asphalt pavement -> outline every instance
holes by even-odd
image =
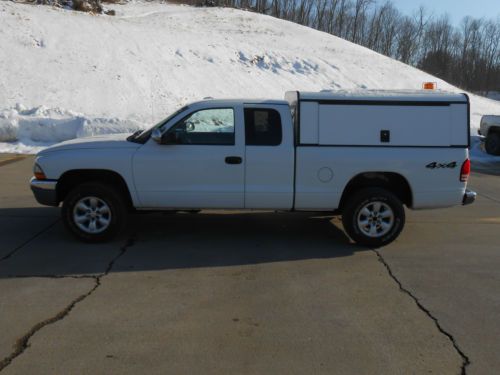
[[[407,211],[407,226],[399,239],[383,249],[367,249],[353,245],[345,235],[338,218],[307,213],[235,212],[203,211],[197,214],[145,214],[132,216],[128,231],[111,243],[92,245],[79,243],[66,233],[59,218],[59,209],[40,206],[35,201],[28,187],[33,157],[0,156],[0,372],[7,374],[97,373],[200,374],[492,374],[500,372],[500,217],[500,180],[494,167],[472,174],[470,186],[480,194],[472,206],[428,211]]]

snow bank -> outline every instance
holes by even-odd
[[[93,15],[48,7],[5,2],[0,2],[0,38],[0,151],[33,152],[52,143],[87,135],[130,131],[151,125],[181,106],[204,97],[283,98],[284,92],[290,90],[309,91],[367,89],[396,90],[419,89],[425,81],[437,82],[440,89],[456,92],[460,90],[424,72],[334,36],[292,23],[262,15],[233,9],[201,8],[155,3],[135,2],[123,5],[112,5],[117,12],[115,17]],[[476,134],[482,114],[500,115],[500,102],[471,95],[472,134]]]
[[[123,120],[116,118],[106,118],[90,117],[70,111],[57,108],[49,108],[42,106],[28,109],[19,104],[14,107],[0,112],[0,149],[7,149],[11,152],[23,150],[29,151],[30,147],[40,148],[55,143],[77,138],[103,134],[132,132],[138,129],[144,128],[143,124],[133,120]]]

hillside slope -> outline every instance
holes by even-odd
[[[286,90],[363,89],[419,89],[424,81],[436,81],[441,90],[460,91],[447,83],[411,67],[331,35],[275,18],[233,9],[203,8],[140,2],[113,6],[117,11],[117,17],[92,15],[47,7],[0,2],[0,151],[30,152],[51,143],[80,136],[110,132],[129,131],[138,127],[146,127],[165,116],[179,106],[204,97],[252,97],[282,98]],[[477,129],[481,114],[500,114],[500,103],[472,95],[472,126]]]

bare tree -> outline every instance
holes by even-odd
[[[355,0],[354,5],[354,11],[352,19],[352,24],[350,40],[355,43],[360,43],[362,34],[363,26],[366,20],[366,13],[369,6],[374,0]]]

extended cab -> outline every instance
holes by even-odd
[[[473,203],[476,194],[465,189],[471,165],[468,158],[469,136],[469,100],[465,94],[376,92],[359,93],[325,92],[318,93],[288,92],[284,100],[205,100],[182,108],[150,129],[129,135],[112,135],[71,140],[46,149],[37,155],[31,187],[39,203],[56,206],[62,203],[63,222],[73,234],[84,241],[100,241],[108,239],[124,225],[128,210],[256,209],[294,211],[322,211],[342,214],[345,231],[358,243],[370,246],[381,246],[393,241],[402,230],[405,220],[404,205],[413,209],[445,207]]]

